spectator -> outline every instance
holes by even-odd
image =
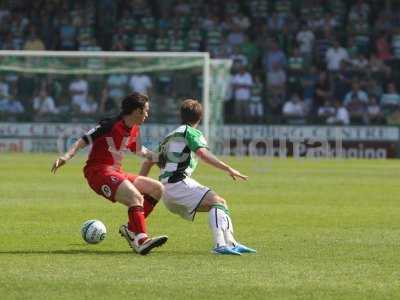
[[[270,93],[275,94],[280,94],[284,95],[285,93],[285,88],[287,77],[286,79],[286,74],[282,67],[279,63],[276,62],[272,64],[272,69],[267,75],[267,86]]]
[[[353,79],[354,73],[349,66],[349,64],[344,61],[342,61],[339,72],[336,73],[333,77],[333,89],[332,87],[333,97],[336,99],[341,99],[343,100],[345,96],[351,89],[352,77]]]
[[[332,102],[328,100],[326,100],[324,104],[325,105],[320,106],[318,110],[318,118],[326,123],[328,119],[330,119],[336,115],[336,109]]]
[[[76,49],[76,45],[77,29],[72,23],[72,22],[71,18],[67,16],[69,15],[64,15],[61,20],[61,24],[59,29],[59,33],[60,45],[61,50],[74,50]]]
[[[347,61],[349,60],[349,56],[346,49],[341,46],[337,40],[335,40],[332,47],[331,47],[327,50],[326,55],[327,69],[331,72],[335,72],[339,71],[340,65],[342,61]]]
[[[228,35],[227,40],[229,44],[233,46],[240,45],[245,41],[245,35],[242,30],[238,25],[233,24],[232,29],[232,30]]]
[[[367,108],[368,100],[368,96],[366,92],[360,89],[360,85],[358,81],[354,81],[352,85],[352,90],[348,93],[347,93],[345,97],[344,104],[348,110],[350,115],[351,121],[358,124],[367,124],[368,122]]]
[[[301,83],[303,90],[303,97],[306,102],[311,103],[314,97],[315,90],[315,86],[317,82],[319,77],[317,72],[317,68],[315,66],[311,66],[308,71],[307,70],[303,76],[302,75]]]
[[[325,28],[323,32],[320,37],[316,40],[316,59],[320,66],[325,65],[326,63],[325,58],[326,60],[326,54],[328,50],[332,45],[332,39],[333,41],[331,30],[330,32],[329,28]]]
[[[11,95],[7,98],[4,98],[0,99],[0,112],[14,114],[19,114],[25,112],[24,106],[22,104],[19,100],[15,99],[15,97]]]
[[[107,82],[108,96],[115,101],[120,101],[122,98],[126,93],[126,89],[128,81],[128,79],[127,75],[123,74],[112,74],[108,77]]]
[[[348,18],[349,18],[349,23],[351,23],[356,22],[360,20],[363,21],[367,21],[370,12],[370,8],[369,5],[362,0],[358,0],[357,3],[352,6],[350,10]]]
[[[241,13],[236,12],[238,13],[234,13],[231,15],[231,19],[234,26],[238,26],[240,29],[240,30],[244,31],[248,29],[250,25],[250,21],[248,17]]]
[[[254,76],[254,81],[252,86],[251,87],[251,98],[250,105],[249,110],[250,108],[250,114],[252,121],[258,123],[262,122],[263,116],[263,100],[262,102],[263,96],[263,84],[259,76],[255,75],[257,76]]]
[[[297,43],[298,41],[300,53],[306,58],[310,59],[312,54],[314,45],[315,37],[314,33],[310,30],[308,26],[304,23],[302,26],[301,30],[297,33],[296,38]]]
[[[400,28],[395,28],[392,37],[392,47],[394,56],[396,59],[400,59]]]
[[[381,106],[385,108],[386,110],[391,109],[391,108],[396,109],[400,107],[400,95],[397,91],[395,84],[391,82],[387,84],[387,89],[386,93],[383,94],[381,98]]]
[[[51,96],[49,96],[47,91],[46,88],[41,88],[38,95],[33,100],[33,108],[35,113],[40,116],[40,115],[47,114],[54,114],[58,113],[58,111],[55,105],[54,100]]]
[[[250,66],[254,66],[253,65],[256,61],[259,55],[259,50],[257,46],[250,40],[247,34],[245,34],[243,43],[240,46],[239,53],[241,53],[246,56],[248,62]],[[226,55],[223,57],[227,57],[230,55]]]
[[[291,90],[297,90],[301,88],[302,88],[301,79],[303,77],[305,66],[305,61],[303,57],[301,56],[298,48],[294,48],[292,56],[289,57],[288,62],[288,80],[289,86],[287,87]]]
[[[358,81],[354,81],[352,85],[352,90],[347,93],[344,100],[344,105],[346,106],[350,104],[351,102],[356,101],[360,102],[364,104],[368,103],[368,96],[366,92],[362,90],[361,91],[360,85]]]
[[[313,100],[313,105],[312,103],[313,108],[312,110],[314,115],[316,115],[320,106],[322,106],[325,102],[325,101],[329,99],[330,95],[330,84],[327,75],[326,71],[321,71],[317,82],[315,86],[315,90]]]
[[[251,88],[253,84],[253,80],[251,74],[246,70],[245,66],[240,66],[239,73],[234,76],[232,80],[232,87],[235,104],[235,116],[240,120],[244,121],[248,121],[250,114],[250,112]]]
[[[98,109],[98,103],[93,100],[93,98],[89,97],[88,97],[78,102],[77,101],[72,103],[73,111],[79,114],[85,114],[87,115],[96,113]]]
[[[285,24],[285,20],[283,16],[278,14],[277,12],[273,12],[267,19],[267,23],[269,30],[271,30],[273,32],[278,32],[282,29]]]
[[[136,74],[131,77],[129,82],[129,86],[132,92],[138,92],[147,95],[151,95],[152,83],[151,79],[148,75],[144,74]]]
[[[9,85],[0,74],[0,99],[3,99],[8,98],[9,94]]]
[[[24,50],[45,50],[45,47],[41,39],[37,36],[36,31],[37,30],[33,30],[30,34],[26,41],[24,46]]]
[[[391,59],[392,58],[392,54],[390,48],[391,48],[388,41],[388,35],[386,32],[382,32],[377,40],[375,45],[377,50],[377,56],[380,60],[387,61]]]
[[[368,120],[370,124],[384,124],[385,122],[384,116],[380,106],[379,105],[377,101],[377,97],[375,95],[371,95],[369,98],[369,101],[367,106],[367,110]]]
[[[364,87],[365,85],[365,89],[368,95],[372,95],[379,96],[379,99],[383,92],[382,84],[375,79],[370,77],[365,81]]]
[[[84,106],[86,102],[88,97],[89,89],[88,82],[83,78],[77,77],[70,83],[69,87],[69,91],[72,105],[79,106],[77,107]]]
[[[293,93],[290,99],[284,104],[282,114],[287,118],[302,118],[306,116],[306,108],[305,104],[303,100],[297,92]]]
[[[333,116],[327,119],[327,123],[329,124],[336,125],[349,125],[350,123],[350,118],[348,110],[342,104],[340,100],[336,100],[335,102],[335,106],[336,110],[335,116]]]
[[[369,60],[369,73],[372,77],[381,79],[386,77],[390,77],[391,70],[390,67],[386,66],[382,60],[374,53],[372,53]]]
[[[269,49],[265,54],[263,63],[267,71],[271,71],[273,69],[273,65],[277,65],[278,67],[285,68],[286,66],[286,57],[283,51],[279,48],[277,43],[275,42],[277,41],[271,41]]]
[[[365,74],[366,71],[369,65],[369,62],[366,57],[363,53],[357,53],[354,58],[352,58],[350,62],[352,67],[354,71],[355,72],[359,74]]]

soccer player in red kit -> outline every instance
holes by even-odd
[[[81,149],[88,145],[92,146],[88,159],[84,168],[84,174],[90,187],[98,194],[114,202],[122,203],[128,207],[128,224],[120,227],[119,232],[128,242],[131,247],[139,254],[146,255],[154,248],[160,246],[166,242],[169,237],[163,236],[148,238],[145,218],[161,198],[163,193],[163,187],[161,183],[148,177],[134,175],[123,171],[121,165],[124,153],[130,151],[147,158],[151,157],[152,152],[141,146],[139,142],[140,126],[148,116],[149,108],[149,101],[148,97],[139,93],[132,93],[122,100],[120,114],[115,118],[100,121],[98,125],[83,136],[63,155],[55,160],[52,167],[53,174]]]

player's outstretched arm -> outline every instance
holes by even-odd
[[[205,148],[200,148],[196,151],[196,155],[201,158],[200,159],[208,164],[213,166],[226,172],[235,180],[238,178],[245,180],[249,177],[247,176],[242,174],[238,171],[232,168],[228,165],[220,160],[216,157],[209,151]]]
[[[54,175],[56,173],[57,169],[64,165],[67,161],[71,159],[79,150],[83,148],[87,145],[83,138],[81,138],[76,141],[66,153],[55,160],[52,166],[51,171]]]
[[[151,169],[155,163],[155,162],[151,161],[153,160],[146,159],[142,164],[139,174],[141,176],[148,176],[148,173],[149,175]]]

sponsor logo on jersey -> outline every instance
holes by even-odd
[[[103,193],[107,198],[111,197],[111,188],[107,185],[102,185],[101,188],[101,190]]]

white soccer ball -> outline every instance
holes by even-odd
[[[91,244],[95,244],[99,243],[103,240],[105,239],[107,231],[105,226],[101,221],[97,220],[89,220],[82,224],[81,229],[81,233],[82,237],[87,243]]]

